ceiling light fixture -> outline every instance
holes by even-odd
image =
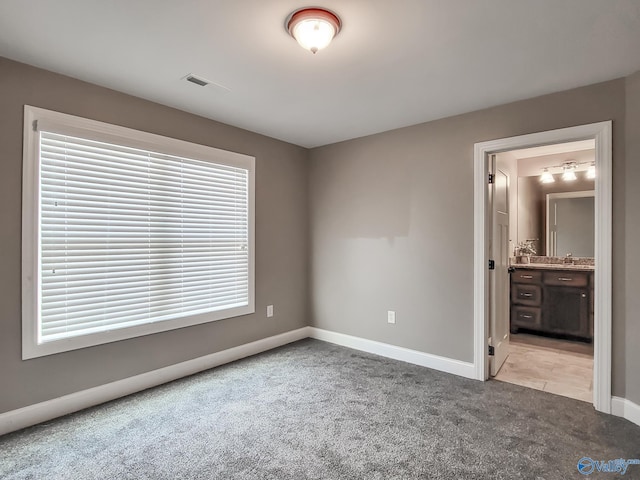
[[[287,30],[292,37],[295,38],[300,45],[314,54],[326,47],[339,32],[341,28],[341,20],[337,15],[325,9],[319,8],[304,8],[295,11],[287,18],[286,25]]]
[[[551,183],[555,182],[553,175],[549,172],[548,168],[545,168],[540,178],[541,183]]]
[[[589,167],[587,171],[586,178],[591,179],[595,179],[596,175],[595,163],[592,163]]]
[[[567,163],[564,167],[564,171],[562,175],[562,179],[565,181],[573,181],[577,179],[575,172],[575,165],[570,163]]]

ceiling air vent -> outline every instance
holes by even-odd
[[[203,87],[208,85],[212,82],[201,77],[197,76],[193,74],[189,74],[184,78],[188,81],[195,84]]]

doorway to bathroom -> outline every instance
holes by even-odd
[[[475,229],[474,361],[477,378],[486,380],[493,375],[515,375],[514,368],[509,368],[510,363],[523,359],[519,364],[531,367],[533,358],[544,362],[538,371],[558,374],[561,366],[574,365],[569,370],[582,381],[591,367],[593,380],[586,385],[594,392],[573,392],[572,397],[592,402],[598,410],[609,413],[611,406],[611,121],[479,143],[475,145]],[[547,196],[558,192],[549,187],[544,195],[545,208],[528,215],[524,211],[518,222],[507,221],[508,234],[500,236],[507,246],[496,244],[494,199],[499,204],[499,195],[504,195],[512,209],[516,209],[515,188],[502,191],[493,189],[500,173],[508,177],[507,185],[519,183],[519,176],[525,177],[521,191],[534,190],[541,185],[541,178],[551,167],[560,169],[552,173],[559,185],[566,170],[571,172],[564,177],[585,177],[596,171],[591,190],[595,215],[593,255],[557,253],[552,256],[549,241],[558,230],[548,226]],[[529,371],[528,386],[567,395],[551,380],[535,377],[534,371]],[[516,162],[509,165],[501,165],[500,154],[519,151],[517,160],[529,158],[529,165],[522,161],[522,170],[537,169],[536,174],[521,175]],[[551,155],[558,155],[552,148],[565,148],[565,153],[573,152],[572,158],[540,168],[541,162]],[[518,278],[513,282],[513,270],[505,290],[496,279],[505,276],[495,271],[503,266],[515,268]],[[494,314],[508,310],[508,320],[501,319]],[[586,150],[592,150],[592,161],[576,155],[587,155]],[[564,386],[574,381],[570,376],[564,376]],[[566,313],[578,308],[580,315]],[[505,250],[510,258],[504,262]],[[559,296],[562,292],[571,294]]]
[[[492,328],[492,341],[505,342],[504,335],[508,335],[508,347],[499,349],[500,356],[491,356],[491,375],[494,379],[588,402],[593,402],[593,337],[595,205],[595,141],[591,139],[501,152],[495,155],[491,162],[495,172],[492,222],[508,225],[506,239],[496,235],[495,226],[490,242],[492,250],[500,252],[506,248],[507,276],[497,264],[493,273],[491,311],[492,325],[506,324],[506,328]],[[495,215],[503,211],[504,221]]]

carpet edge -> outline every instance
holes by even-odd
[[[179,363],[73,393],[10,411],[0,414],[0,436],[5,434],[122,397],[190,375],[301,340],[310,336],[309,326],[286,332]]]

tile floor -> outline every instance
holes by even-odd
[[[593,395],[593,345],[522,334],[512,334],[510,339],[509,356],[494,379],[556,394],[592,403]]]

